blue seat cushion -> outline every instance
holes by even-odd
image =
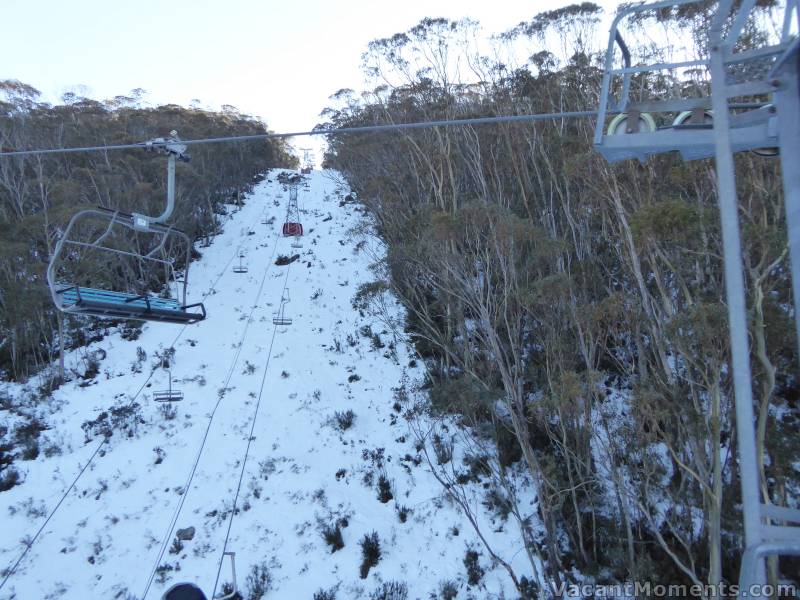
[[[79,292],[75,286],[71,286],[59,291],[65,308],[78,304],[79,300],[83,302],[92,303],[100,302],[106,304],[118,305],[122,308],[148,310],[148,301],[150,309],[154,309],[170,311],[182,311],[180,303],[173,299],[167,299],[151,296],[146,299],[142,295],[83,287],[80,287]]]

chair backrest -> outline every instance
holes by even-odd
[[[163,595],[162,600],[208,600],[207,598],[200,588],[191,583],[180,583],[173,586]]]
[[[284,223],[282,232],[284,236],[299,236],[303,235],[303,229],[302,224],[294,222],[288,222]]]

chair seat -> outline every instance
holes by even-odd
[[[55,292],[60,296],[63,310],[74,313],[104,317],[182,323],[193,323],[204,319],[205,314],[189,312],[177,300],[106,290],[66,285]]]
[[[157,402],[175,402],[184,400],[184,395],[182,391],[174,390],[161,390],[153,392],[153,400]]]
[[[302,224],[294,222],[286,222],[283,226],[282,232],[284,236],[303,236],[303,229]]]

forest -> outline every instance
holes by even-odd
[[[593,148],[594,123],[584,118],[552,121],[329,136],[326,165],[343,173],[388,248],[374,284],[362,288],[356,303],[378,302],[384,289],[394,290],[408,311],[407,330],[428,370],[426,413],[461,419],[458,431],[445,426],[431,435],[429,463],[450,498],[468,514],[487,554],[505,569],[522,597],[537,597],[550,583],[572,583],[577,572],[604,584],[636,580],[703,585],[737,582],[742,535],[720,228],[713,159],[684,162],[676,155],[610,165]],[[585,3],[547,12],[493,37],[488,48],[478,42],[479,23],[427,18],[409,30],[371,43],[363,57],[367,90],[340,89],[323,115],[327,127],[585,110],[598,105],[604,57],[603,10],[595,4]],[[762,496],[778,506],[791,506],[798,493],[798,429],[800,421],[783,201],[777,164],[753,153],[741,153],[737,161]],[[681,51],[700,52],[710,17],[707,5],[696,10],[666,9],[642,17],[628,32],[650,41],[634,59],[655,62],[675,50],[656,41],[689,42]],[[492,548],[484,516],[498,514],[518,527],[530,568],[520,573]],[[639,74],[632,84],[640,98],[706,90],[709,83],[694,71],[663,75]],[[494,481],[482,506],[470,505],[460,488],[478,473]],[[747,34],[751,43],[766,37],[773,2],[763,2]],[[798,579],[800,561],[785,559],[768,563],[771,581]],[[535,515],[543,527],[532,527],[529,507],[519,503],[520,480],[537,492]],[[454,443],[473,449],[462,465],[450,460]]]
[[[76,348],[103,334],[109,324],[94,319],[88,328],[83,320],[63,315],[54,308],[43,277],[54,246],[72,214],[82,208],[97,206],[127,212],[160,213],[166,198],[166,171],[163,157],[140,150],[21,156],[0,161],[0,375],[7,380],[22,380],[59,360],[67,349]],[[55,106],[42,100],[40,91],[17,80],[0,81],[0,148],[5,151],[35,148],[56,148],[135,143],[166,136],[175,129],[182,139],[267,133],[263,122],[226,104],[219,112],[175,105],[145,107],[142,89],[101,102],[67,92]],[[224,203],[235,203],[268,168],[294,166],[296,161],[283,141],[265,140],[236,144],[198,145],[190,150],[191,161],[178,163],[175,226],[202,243],[194,247],[193,259],[220,229]],[[57,369],[49,377],[53,388],[65,375]],[[98,257],[84,268],[100,272]],[[138,324],[130,322],[130,335],[134,336]]]

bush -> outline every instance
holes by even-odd
[[[393,499],[393,496],[391,483],[388,479],[385,474],[380,474],[378,482],[378,498],[381,503],[386,503]]]
[[[39,454],[39,439],[41,432],[47,429],[46,425],[34,416],[28,423],[17,426],[14,432],[14,438],[16,445],[22,448],[21,456],[23,460],[33,460],[37,458]]]
[[[360,568],[360,579],[366,579],[371,568],[377,565],[381,557],[380,541],[377,532],[374,531],[370,534],[365,534],[360,543],[362,551],[362,562]]]
[[[352,410],[348,409],[349,410],[342,412],[337,410],[334,414],[334,418],[337,428],[341,431],[345,431],[351,427],[354,423],[356,415]]]
[[[336,588],[331,588],[328,590],[320,589],[313,595],[313,600],[336,600]]]
[[[169,549],[169,554],[178,554],[182,551],[184,547],[182,542],[176,537],[173,541],[172,545]]]
[[[290,257],[283,255],[279,255],[274,264],[277,266],[284,266],[289,264],[299,259],[301,255],[295,254]]]
[[[103,411],[96,419],[84,422],[82,425],[87,442],[92,440],[95,435],[101,435],[106,437],[110,437],[114,431],[119,430],[124,431],[128,437],[132,437],[136,432],[138,424],[145,422],[140,413],[140,407],[139,402],[113,407],[107,411]]]
[[[398,518],[401,523],[405,523],[411,510],[407,508],[409,507],[397,505]]]
[[[474,586],[479,584],[485,572],[479,563],[479,552],[468,548],[463,563],[465,566],[467,573],[467,580],[469,585]]]
[[[407,600],[408,596],[408,589],[406,583],[391,581],[393,582],[385,582],[370,595],[370,600]]]
[[[142,323],[137,321],[125,321],[123,326],[121,328],[121,338],[128,341],[133,341],[137,340],[140,336],[142,331]]]
[[[12,468],[7,468],[4,473],[0,475],[0,492],[3,492],[9,490],[19,483],[20,479],[19,474],[16,470]]]
[[[439,584],[439,588],[438,597],[442,600],[456,600],[458,593],[458,588],[455,582],[451,581],[444,581]]]
[[[251,570],[246,579],[247,600],[261,600],[271,588],[271,576],[267,566],[264,562],[252,566]]]
[[[443,439],[437,432],[433,437],[433,446],[437,461],[437,464],[441,465],[449,463],[452,458],[453,452],[453,442],[452,438],[448,439]]]
[[[344,547],[344,543],[340,525],[341,523],[337,522],[333,524],[327,524],[322,527],[321,534],[326,543],[331,547],[331,554]]]
[[[176,407],[170,402],[162,402],[159,406],[159,411],[163,419],[168,421],[173,420],[177,417],[178,412]]]
[[[507,497],[502,493],[498,487],[492,486],[487,491],[482,503],[487,509],[492,511],[503,520],[507,520],[511,511],[512,507],[511,503]]]

